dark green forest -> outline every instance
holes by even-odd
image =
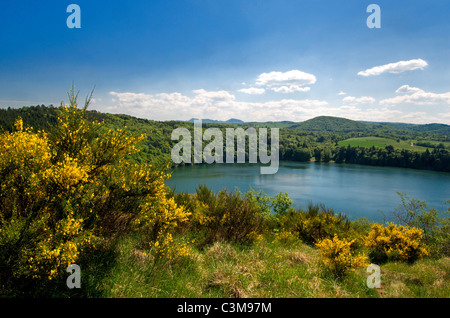
[[[450,172],[450,142],[447,138],[450,134],[450,125],[434,124],[421,125],[397,123],[374,123],[354,121],[349,119],[325,116],[321,116],[299,123],[285,122],[249,123],[233,123],[203,122],[203,130],[212,127],[221,129],[242,127],[244,130],[249,127],[259,128],[263,127],[280,129],[280,139],[279,150],[280,160],[285,160],[306,162],[311,161],[401,167],[406,168],[423,169]],[[119,114],[102,113],[94,110],[88,110],[88,119],[104,122],[108,128],[122,128],[126,127],[128,131],[136,135],[144,133],[148,136],[140,145],[141,150],[133,159],[139,162],[151,162],[155,164],[163,164],[171,161],[170,157],[171,149],[178,141],[171,141],[172,130],[179,127],[185,127],[193,133],[194,124],[190,121],[156,121]],[[0,109],[0,131],[13,131],[15,118],[22,117],[25,126],[33,127],[34,131],[51,129],[57,123],[58,107],[40,105],[17,108]],[[365,137],[381,138],[392,142],[382,148],[376,144],[358,143],[359,138]],[[346,146],[339,145],[339,141],[351,140],[356,141]],[[224,157],[227,151],[224,144]]]

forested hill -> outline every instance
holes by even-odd
[[[107,128],[115,129],[127,127],[130,132],[136,135],[147,134],[147,138],[140,144],[141,150],[136,156],[136,160],[140,162],[145,161],[149,161],[155,163],[164,163],[170,160],[170,152],[172,145],[170,138],[173,129],[183,124],[189,126],[193,124],[171,121],[161,122],[138,118],[129,115],[102,113],[94,110],[88,110],[86,113],[89,120],[103,122]],[[23,118],[24,127],[32,127],[35,132],[41,130],[48,131],[53,126],[57,124],[58,112],[58,107],[39,105],[41,106],[28,106],[20,108],[16,108],[0,109],[0,132],[5,131],[11,132],[14,131],[14,122],[19,117]]]
[[[223,130],[228,127],[256,127],[280,128],[280,137],[279,154],[281,160],[350,163],[373,165],[403,167],[419,169],[429,169],[450,172],[450,141],[446,138],[450,137],[450,126],[440,124],[420,125],[358,122],[349,119],[326,116],[321,116],[299,123],[286,122],[240,123],[236,120],[227,123],[207,122],[203,123],[204,128],[217,127]],[[185,127],[192,131],[194,126],[192,122],[186,121],[156,121],[120,114],[103,113],[93,110],[88,110],[87,115],[90,120],[104,121],[106,127],[114,129],[126,127],[132,133],[138,135],[144,133],[148,136],[140,145],[141,151],[137,154],[135,160],[139,162],[148,161],[154,163],[166,163],[171,161],[171,150],[176,141],[171,140],[172,131],[178,127]],[[23,120],[25,127],[30,126],[36,131],[41,130],[47,131],[57,123],[58,107],[40,105],[17,108],[0,109],[0,131],[14,131],[14,121],[20,116]],[[224,155],[226,150],[224,144]]]
[[[348,132],[362,132],[366,133],[381,132],[400,133],[415,132],[440,134],[450,136],[450,125],[432,123],[434,124],[417,124],[401,123],[379,122],[371,122],[357,121],[344,118],[328,116],[319,116],[293,125],[288,128],[293,129],[308,131]]]
[[[356,121],[348,119],[336,117],[326,116],[319,116],[293,125],[288,128],[307,131],[316,131],[339,132],[367,132],[371,130],[371,125]]]
[[[421,132],[427,132],[446,135],[450,137],[450,125],[433,123],[431,124],[416,124],[396,123],[380,123],[380,124],[397,128],[398,129],[408,130],[412,131]]]

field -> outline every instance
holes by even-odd
[[[387,138],[377,137],[358,137],[354,138],[351,138],[344,140],[338,142],[339,146],[345,147],[349,145],[353,147],[364,147],[369,148],[373,146],[383,148],[387,146],[391,146],[397,149],[403,149],[413,151],[420,151],[418,152],[426,151],[427,147],[419,146],[415,145],[417,141],[415,140],[402,140],[400,139],[396,140]],[[438,143],[431,141],[427,141],[428,143],[438,145]],[[449,142],[443,143],[446,147],[449,147]],[[433,148],[427,148],[431,151]]]
[[[381,266],[381,289],[372,289],[367,287],[366,282],[368,275],[365,268],[361,268],[340,279],[330,276],[320,265],[320,258],[317,249],[300,242],[285,244],[273,242],[273,238],[266,236],[262,242],[253,246],[246,246],[224,242],[217,242],[200,250],[195,248],[190,255],[176,260],[168,265],[163,263],[154,267],[153,262],[136,247],[136,238],[130,237],[122,239],[114,249],[104,253],[98,253],[84,264],[84,287],[79,292],[88,294],[78,296],[97,297],[196,297],[278,298],[304,297],[308,298],[339,297],[365,298],[420,297],[449,297],[448,275],[450,263],[448,258],[421,260],[412,265],[394,262],[390,262]]]

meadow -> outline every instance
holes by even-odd
[[[430,146],[434,148],[439,146],[440,143],[443,148],[450,148],[450,142],[438,142],[430,140],[425,141],[409,140],[403,140],[399,139],[395,140],[390,138],[376,137],[370,136],[368,137],[356,137],[343,140],[339,141],[338,144],[339,146],[344,147],[350,146],[351,147],[363,147],[367,148],[374,147],[384,148],[388,146],[392,146],[395,149],[423,152],[430,148]],[[424,144],[428,144],[428,147],[422,145]]]

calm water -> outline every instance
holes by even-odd
[[[443,202],[450,199],[450,173],[387,167],[379,167],[355,165],[316,163],[281,162],[278,172],[273,175],[261,175],[258,165],[244,164],[219,164],[178,167],[173,171],[172,178],[168,180],[167,184],[178,192],[187,192],[194,193],[196,188],[200,184],[205,184],[215,191],[225,188],[233,191],[236,186],[243,192],[247,191],[250,185],[255,190],[263,189],[270,197],[280,192],[287,192],[293,201],[296,208],[306,208],[309,203],[322,203],[338,212],[346,213],[351,220],[360,217],[366,217],[375,221],[382,221],[383,217],[380,210],[388,214],[400,204],[400,198],[395,192],[405,192],[409,197],[427,201],[429,205],[441,211],[446,211],[448,206]]]

